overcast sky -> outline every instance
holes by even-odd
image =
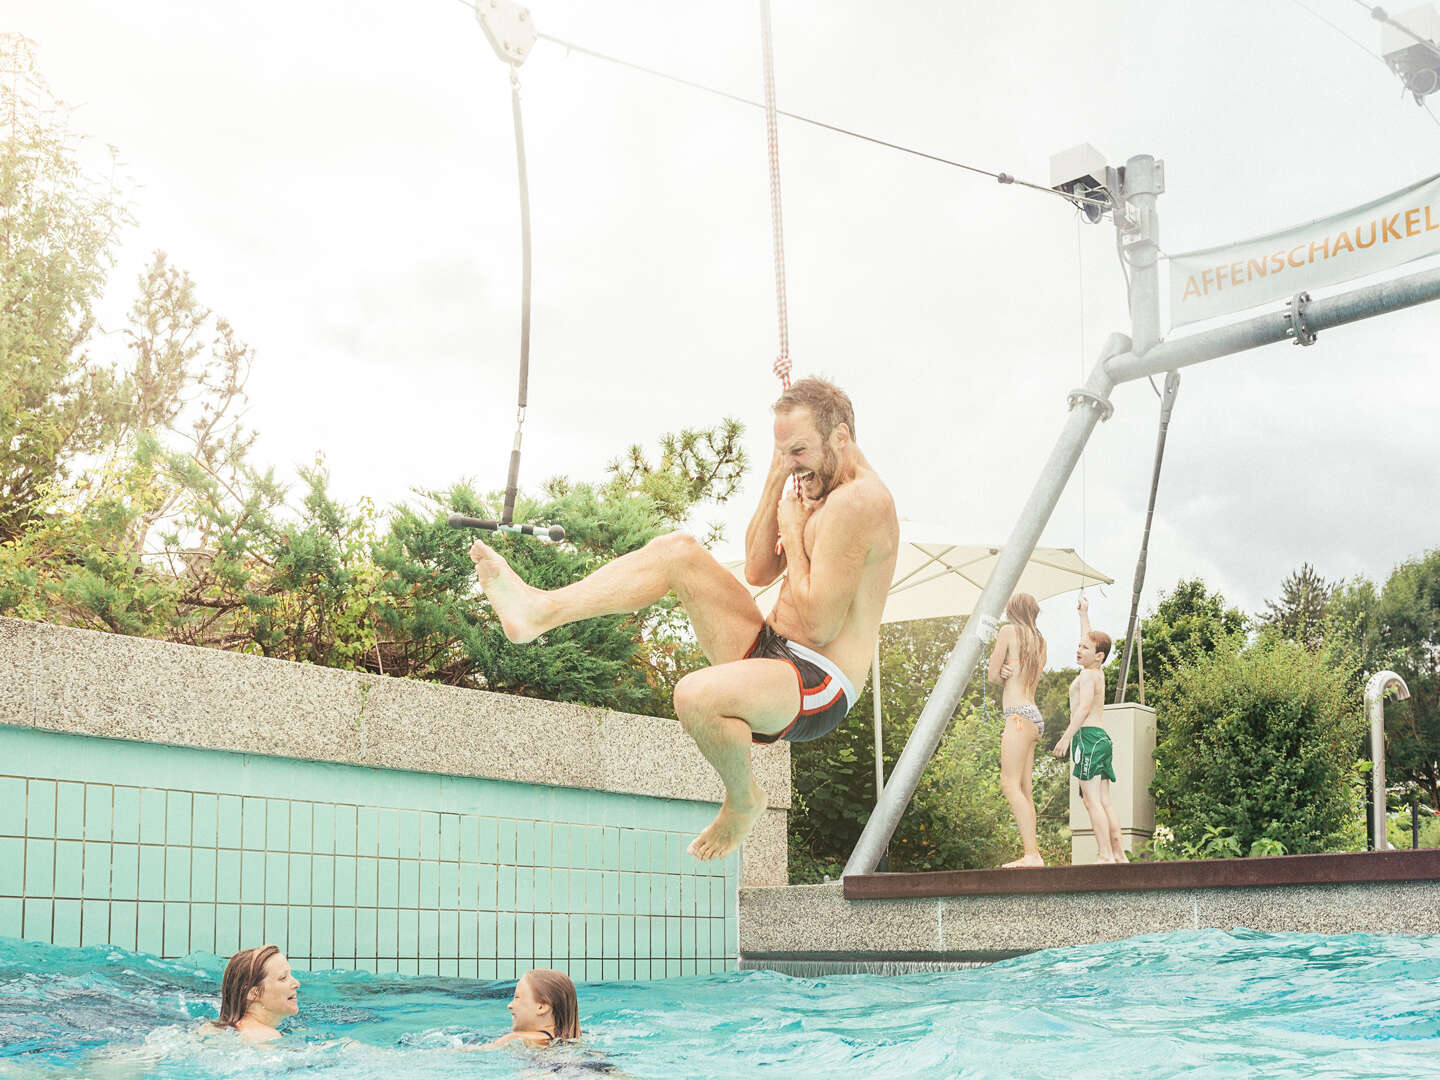
[[[40,69],[95,147],[117,146],[136,209],[105,311],[118,324],[149,251],[163,248],[256,351],[249,420],[261,432],[255,458],[289,475],[323,451],[338,495],[390,504],[469,475],[485,488],[503,487],[515,415],[520,263],[517,187],[507,72],[458,0],[259,0],[232,6],[180,0],[7,0],[5,26],[35,40]],[[1036,2],[773,0],[778,97],[781,108],[947,157],[1048,184],[1050,154],[1089,141],[1116,163],[1149,152],[1167,163],[1159,239],[1173,253],[1244,239],[1366,202],[1436,172],[1440,127],[1375,59],[1290,0]],[[797,371],[829,374],[854,396],[859,443],[893,491],[902,516],[935,524],[958,543],[1003,543],[1065,418],[1065,401],[1110,331],[1129,331],[1111,224],[1085,225],[1064,201],[791,121],[782,121],[781,144],[792,351]],[[768,461],[776,328],[763,113],[541,42],[521,69],[534,232],[534,326],[522,486],[558,473],[593,480],[627,444],[731,416],[744,420],[755,465]],[[1277,345],[1184,372],[1153,534],[1145,607],[1180,578],[1197,574],[1251,612],[1305,559],[1329,577],[1377,577],[1440,541],[1437,309],[1432,305],[1326,333],[1311,350]],[[537,0],[532,15],[542,32],[746,96],[762,96],[757,3]],[[1076,549],[1118,581],[1094,600],[1096,625],[1121,632],[1148,487],[1157,400],[1144,382],[1117,389],[1115,419],[1100,427],[1042,542]],[[1351,0],[1306,1],[1368,48],[1379,49],[1378,26]],[[1075,635],[1071,600],[1056,597],[1041,622],[1062,662]],[[712,511],[739,541],[759,470],[732,506]]]

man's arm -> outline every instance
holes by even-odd
[[[807,553],[804,546],[804,529],[810,513],[798,505],[786,505],[779,517],[788,566],[788,592],[810,645],[821,647],[833,640],[839,633],[852,606],[873,537],[881,535],[888,502],[856,485],[847,485],[827,496],[824,521],[817,530],[814,552]]]
[[[1053,753],[1057,758],[1064,758],[1068,752],[1070,744],[1075,734],[1089,715],[1095,699],[1095,679],[1085,677],[1087,672],[1082,672],[1071,692],[1071,716],[1069,724],[1054,748]]]
[[[775,454],[772,461],[758,504],[746,531],[745,550],[746,554],[745,577],[748,584],[756,588],[772,584],[785,568],[787,563],[786,554],[774,551],[779,530],[777,510],[788,476],[780,456]]]

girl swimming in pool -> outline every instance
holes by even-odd
[[[277,945],[267,945],[240,951],[230,958],[222,979],[220,1014],[218,1020],[207,1023],[201,1030],[208,1033],[232,1029],[248,1042],[267,1042],[280,1037],[278,1025],[285,1017],[299,1013],[298,992],[300,984],[294,977],[287,959]]]
[[[517,981],[512,1000],[508,1007],[512,1017],[512,1031],[477,1049],[490,1049],[517,1042],[533,1047],[546,1047],[556,1040],[576,1040],[580,1035],[577,993],[573,982],[565,973],[551,969],[535,969],[528,972]]]

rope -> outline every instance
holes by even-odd
[[[778,132],[770,5],[769,0],[760,0],[764,83],[772,238],[775,268],[779,347],[773,370],[785,390],[790,387],[791,362],[789,352],[788,313],[786,287]]]
[[[1075,216],[1077,247],[1077,267],[1080,334],[1079,376],[1081,385],[1085,384],[1086,375],[1085,368],[1086,355],[1083,256],[1083,243],[1079,212]],[[1083,596],[1088,585],[1088,574],[1086,556],[1088,552],[1087,534],[1088,520],[1088,499],[1086,465],[1086,449],[1082,447],[1081,457],[1082,493],[1082,532],[1080,553],[1082,565],[1082,586],[1081,591]]]
[[[504,525],[512,522],[518,486],[518,475],[527,402],[531,308],[531,238],[527,170],[520,99],[520,85],[516,69],[512,65],[510,73],[512,96],[512,111],[516,143],[521,218],[522,254],[522,292],[520,360],[516,428],[510,459],[501,521]]]

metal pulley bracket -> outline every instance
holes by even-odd
[[[1286,336],[1292,339],[1293,345],[1308,346],[1315,344],[1318,335],[1309,329],[1305,321],[1305,314],[1311,298],[1308,292],[1299,292],[1287,302],[1285,317],[1287,323]]]
[[[1071,390],[1066,397],[1067,407],[1072,410],[1081,405],[1097,410],[1101,422],[1108,421],[1114,413],[1114,404],[1084,387]]]
[[[475,10],[476,16],[496,54],[502,61],[515,67],[520,66],[528,56],[538,36],[529,9],[508,0],[476,0]]]

